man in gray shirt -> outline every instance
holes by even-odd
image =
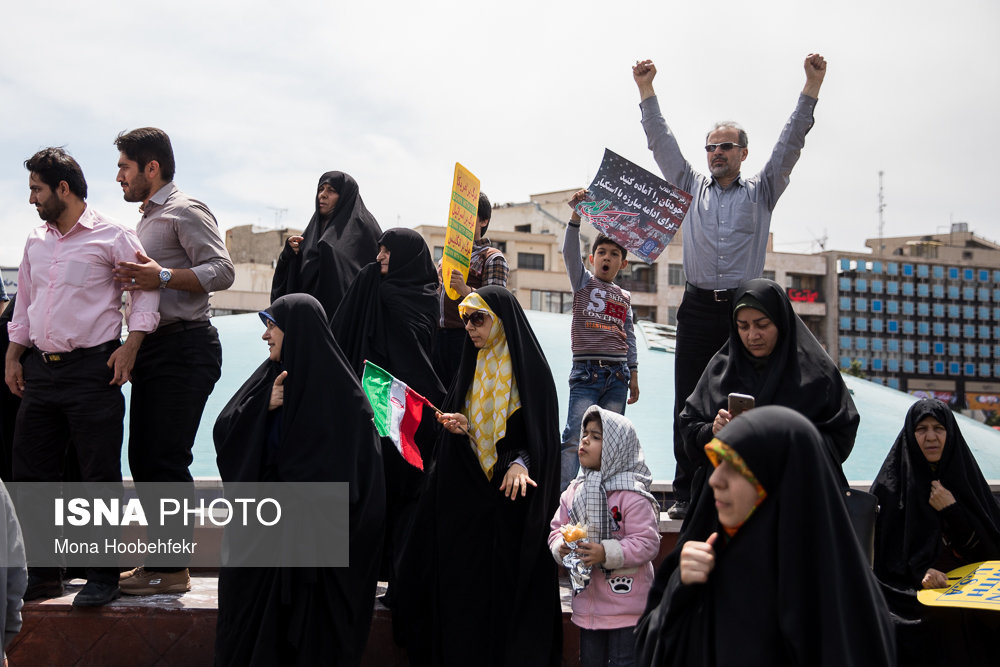
[[[683,224],[683,265],[687,280],[685,293],[677,313],[675,367],[674,450],[677,467],[673,485],[676,503],[667,512],[671,518],[682,519],[686,513],[694,467],[685,453],[678,427],[678,416],[712,356],[729,338],[733,291],[743,281],[760,277],[764,266],[771,215],[776,202],[789,183],[791,171],[799,157],[807,133],[813,125],[813,111],[826,71],[826,62],[820,54],[809,54],[804,61],[806,82],[796,106],[763,170],[747,179],[739,171],[749,152],[746,132],[734,122],[720,122],[707,134],[706,147],[710,177],[697,172],[684,158],[662,114],[652,84],[657,71],[651,60],[637,61],[632,73],[641,97],[642,124],[652,153],[666,180],[693,195],[693,201]]]
[[[234,268],[215,218],[206,205],[185,195],[174,184],[174,157],[169,136],[158,128],[142,128],[118,135],[115,144],[120,152],[117,178],[127,202],[141,202],[142,215],[136,231],[148,255],[139,255],[134,262],[121,263],[115,275],[125,290],[160,290],[160,323],[157,330],[146,337],[132,374],[128,454],[133,480],[140,482],[194,482],[189,470],[192,459],[192,447],[206,401],[221,373],[222,353],[218,333],[209,320],[209,293],[230,288],[234,279]],[[138,567],[120,581],[122,592],[137,595],[190,591],[190,580],[183,556]],[[152,524],[149,531],[151,540],[158,537]]]

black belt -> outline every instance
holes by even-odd
[[[699,288],[688,282],[684,284],[686,292],[700,298],[717,302],[732,302],[736,289],[728,289],[712,290]]]
[[[115,350],[121,345],[120,340],[113,340],[93,347],[85,348],[79,348],[66,352],[47,353],[41,350],[36,347],[35,349],[46,364],[69,362],[73,360],[92,355]]]
[[[159,327],[153,332],[146,336],[147,339],[155,337],[165,336],[188,330],[193,330],[210,327],[210,321],[206,320],[198,321],[185,321],[177,321],[167,325]]]

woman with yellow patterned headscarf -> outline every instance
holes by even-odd
[[[558,504],[560,436],[558,402],[554,383],[542,350],[516,298],[504,288],[488,286],[470,294],[459,306],[468,333],[457,378],[445,399],[439,420],[444,427],[428,475],[428,484],[404,554],[394,602],[397,637],[405,641],[412,665],[467,664],[474,660],[481,665],[559,665],[561,650],[561,619],[556,566],[547,552],[548,521]]]

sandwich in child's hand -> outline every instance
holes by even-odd
[[[560,527],[563,538],[566,543],[574,542],[587,537],[587,529],[578,523],[576,524],[566,524]]]

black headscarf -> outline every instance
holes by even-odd
[[[561,650],[561,618],[556,567],[546,547],[550,518],[558,506],[560,445],[558,399],[547,361],[522,309],[513,294],[501,287],[487,286],[476,291],[502,321],[522,406],[508,419],[506,436],[498,444],[498,450],[511,448],[528,453],[528,471],[538,488],[530,488],[526,497],[511,501],[500,494],[501,472],[488,479],[467,437],[442,430],[426,491],[421,498],[416,527],[405,549],[404,568],[398,577],[399,615],[413,665],[461,664],[474,659],[483,665],[559,665]],[[442,409],[447,412],[461,412],[476,369],[477,347],[466,337],[457,379],[445,398]],[[476,582],[471,587],[455,582]]]
[[[718,411],[727,407],[729,393],[743,393],[755,396],[755,406],[780,405],[792,408],[809,419],[820,430],[832,461],[843,464],[853,448],[860,418],[838,368],[807,327],[795,313],[785,291],[775,281],[756,279],[742,283],[735,293],[734,307],[743,302],[757,309],[762,308],[778,329],[779,335],[775,348],[764,363],[750,355],[742,341],[733,314],[729,340],[712,358],[680,415],[681,428],[687,452],[692,461],[708,464],[703,447],[712,437],[712,424]]]
[[[364,205],[356,181],[346,173],[334,171],[323,174],[318,183],[317,190],[325,184],[330,185],[340,196],[331,214],[320,215],[317,195],[315,202],[315,211],[304,232],[298,253],[294,252],[287,243],[279,256],[272,283],[271,296],[272,301],[285,294],[300,293],[310,294],[319,300],[329,317],[335,312],[347,289],[364,265],[371,261],[378,252],[378,239],[382,232],[376,220]]]
[[[214,429],[218,465],[223,482],[349,482],[349,568],[223,568],[220,574],[220,611],[217,634],[217,664],[357,664],[364,649],[373,608],[383,524],[385,490],[378,436],[372,422],[372,411],[359,382],[333,338],[323,308],[314,297],[302,293],[280,297],[266,311],[284,334],[280,362],[265,361],[249,378],[220,413]],[[268,411],[272,385],[281,371],[285,370],[283,407]]]
[[[0,480],[11,481],[13,435],[16,417],[21,401],[19,397],[15,396],[4,383],[0,388]],[[5,310],[0,316],[0,358],[5,358],[9,343],[9,337],[7,326],[13,315],[16,295],[10,299]]]
[[[881,580],[891,584],[908,588],[920,588],[920,583],[928,568],[932,567],[942,547],[941,524],[938,512],[929,503],[931,480],[938,480],[954,497],[974,522],[986,553],[979,559],[1000,558],[1000,509],[949,408],[941,401],[934,399],[922,399],[913,404],[906,415],[904,426],[897,437],[870,490],[878,497],[880,506],[876,527],[875,570]],[[946,428],[945,442],[940,461],[935,465],[928,463],[917,443],[914,432],[918,423],[931,416]]]
[[[410,229],[398,228],[386,231],[378,241],[378,246],[385,246],[390,253],[388,274],[382,276],[380,263],[369,263],[353,282],[333,318],[332,327],[336,340],[360,377],[366,359],[381,367],[436,404],[444,396],[444,390],[433,368],[431,357],[431,347],[438,316],[437,272],[426,243],[418,233]]]
[[[731,665],[749,662],[762,665],[895,665],[889,613],[852,528],[839,485],[817,429],[809,420],[785,407],[767,406],[751,410],[725,427],[716,437],[738,453],[768,495],[731,539],[719,524],[711,487],[705,484],[677,546],[659,568],[645,611],[637,628],[637,651],[640,665]],[[686,541],[705,541],[713,532],[719,534],[714,546],[716,561],[707,583],[687,585],[680,583],[679,556]]]

